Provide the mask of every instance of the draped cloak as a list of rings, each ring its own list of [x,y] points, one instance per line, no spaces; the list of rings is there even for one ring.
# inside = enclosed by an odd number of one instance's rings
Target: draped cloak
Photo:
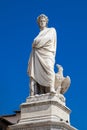
[[[38,35],[34,40],[32,46],[32,50],[28,64],[28,72],[29,76],[35,80],[36,82],[42,86],[51,87],[49,86],[54,86],[55,79],[54,66],[55,62],[56,46],[56,30],[53,28],[45,28],[44,30],[40,31],[40,33]]]

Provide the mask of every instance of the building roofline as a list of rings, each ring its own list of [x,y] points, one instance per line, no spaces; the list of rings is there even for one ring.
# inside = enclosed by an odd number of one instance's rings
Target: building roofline
[[[7,120],[3,117],[0,117],[0,121],[4,121],[5,122],[9,125],[13,125],[13,123]]]
[[[16,110],[12,112],[15,112],[13,114],[9,114],[0,116],[1,117],[7,117],[16,116],[17,113],[20,113],[20,110]]]
[[[16,110],[12,112],[19,113],[20,113],[20,110]]]

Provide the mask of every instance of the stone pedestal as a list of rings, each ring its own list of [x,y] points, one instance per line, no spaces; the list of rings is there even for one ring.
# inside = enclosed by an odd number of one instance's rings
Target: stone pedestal
[[[26,102],[22,104],[21,105],[21,117],[19,123],[18,123],[14,125],[10,126],[11,130],[76,130],[75,128],[70,125],[70,109],[65,106],[65,99],[63,95],[59,94],[60,95],[53,94],[49,94],[51,93],[47,94],[39,95],[27,98]]]

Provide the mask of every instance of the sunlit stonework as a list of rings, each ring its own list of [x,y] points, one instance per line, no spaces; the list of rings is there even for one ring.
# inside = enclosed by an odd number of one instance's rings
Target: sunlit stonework
[[[66,101],[64,95],[64,94],[68,89],[70,85],[71,81],[69,76],[64,76],[63,73],[63,68],[61,65],[57,64],[58,71],[56,74],[54,71],[55,59],[57,43],[57,36],[56,31],[54,27],[49,28],[47,27],[48,23],[48,18],[46,15],[42,14],[37,18],[37,22],[40,28],[40,33],[35,38],[32,45],[32,51],[29,60],[28,65],[28,69],[27,71],[30,78],[30,84],[29,82],[30,91],[30,95],[31,96],[27,97],[26,102],[21,104],[21,115],[20,119],[18,123],[9,127],[12,130],[76,130],[76,128],[72,127],[70,123],[70,110],[66,105]]]

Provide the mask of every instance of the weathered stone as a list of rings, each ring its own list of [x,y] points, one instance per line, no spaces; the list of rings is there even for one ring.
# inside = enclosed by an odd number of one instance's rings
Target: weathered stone
[[[77,130],[74,127],[70,126],[70,109],[65,106],[65,102],[61,100],[60,101],[59,95],[55,94],[48,93],[48,94],[39,95],[31,97],[28,97],[26,100],[26,102],[21,104],[21,117],[19,123],[16,124],[12,126],[10,126],[11,130]]]

